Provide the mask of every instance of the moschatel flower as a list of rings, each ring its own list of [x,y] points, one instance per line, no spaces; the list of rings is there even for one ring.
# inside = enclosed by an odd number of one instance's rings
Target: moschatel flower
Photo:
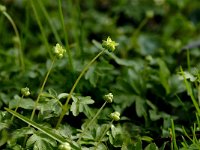
[[[103,97],[105,101],[109,102],[107,103],[112,103],[113,99],[113,94],[111,93],[104,95],[104,97]]]
[[[6,11],[6,7],[4,5],[0,5],[0,12],[5,12]]]
[[[27,87],[21,89],[21,94],[25,96],[29,96],[30,94],[29,88]]]
[[[69,143],[66,142],[62,144],[57,148],[60,150],[71,150],[71,147]]]
[[[114,119],[112,120],[116,121],[120,120],[120,113],[116,111],[117,112],[114,112],[110,114],[111,119]]]
[[[57,43],[55,47],[54,48],[54,53],[57,58],[60,59],[64,56],[64,54],[66,51],[61,45]]]
[[[102,47],[106,49],[110,52],[112,52],[116,49],[114,48],[119,45],[119,44],[114,41],[113,42],[109,36],[106,41],[104,40],[103,39],[102,46]]]

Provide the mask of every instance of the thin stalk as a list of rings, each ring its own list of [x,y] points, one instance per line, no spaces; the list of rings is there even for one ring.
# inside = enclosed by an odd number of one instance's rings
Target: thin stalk
[[[49,56],[52,58],[51,52],[49,47],[50,47],[46,36],[44,31],[45,31],[43,27],[38,14],[34,3],[33,0],[30,0],[31,4],[32,7],[36,18],[36,20],[39,26],[42,36],[43,41],[47,50],[48,50]]]
[[[55,61],[55,56],[48,71],[46,75],[40,90],[38,96],[36,100],[35,105],[32,112],[30,119],[31,120],[33,120],[33,118],[35,114],[36,109],[38,104],[43,91],[45,85],[47,81],[49,75],[51,71]]]
[[[104,102],[104,103],[95,115],[92,119],[87,125],[84,130],[81,134],[77,142],[78,143],[79,143],[81,139],[87,130],[92,124],[97,117],[103,109],[107,103],[107,101]]]
[[[137,35],[145,25],[148,21],[148,17],[145,17],[139,25],[133,34],[132,38],[133,36],[133,39],[134,41]]]
[[[190,53],[188,48],[187,50],[187,63],[188,71],[190,72],[191,71],[190,58]]]
[[[73,71],[73,63],[71,54],[68,41],[68,35],[65,27],[63,14],[62,9],[61,0],[58,0],[59,12],[61,22],[64,34],[65,41],[66,47],[66,51],[68,56],[70,69]]]
[[[198,141],[196,135],[196,124],[194,122],[194,127],[192,128],[191,126],[191,129],[193,137],[193,141],[194,145],[196,143],[198,143]],[[198,147],[199,147],[199,146],[198,145]]]
[[[108,127],[107,125],[107,127],[102,134],[95,147],[95,150],[97,150],[98,146],[105,135],[106,133],[110,128],[114,120],[112,120],[109,125]]]
[[[40,89],[39,93],[34,106],[30,119],[32,121],[34,117],[36,109],[38,105],[40,98],[42,95],[43,90],[46,83],[49,75],[51,71],[54,64],[56,58],[54,57],[50,67],[46,75],[42,85]],[[23,146],[25,147],[28,136],[27,135],[24,137]],[[30,124],[27,126],[30,127]]]
[[[44,6],[42,1],[41,0],[37,0],[39,5],[40,5],[42,11],[47,20],[48,24],[49,24],[52,31],[55,37],[57,42],[60,43],[61,43],[61,40],[59,36],[52,23],[47,11],[46,10]]]
[[[186,137],[192,142],[193,142],[193,140],[187,133],[184,127],[182,127],[182,130]]]
[[[183,71],[182,67],[180,67],[180,70],[182,75],[184,79],[185,85],[188,93],[191,98],[192,101],[196,109],[196,110],[200,116],[200,109],[198,104],[194,96],[191,88],[187,80]]]
[[[171,119],[172,131],[172,136],[173,148],[174,150],[178,150],[178,147],[176,141],[175,129],[173,119]]]
[[[56,128],[58,128],[62,120],[68,109],[68,105],[69,101],[70,100],[75,89],[81,78],[87,70],[97,58],[103,54],[106,50],[107,49],[104,49],[99,53],[85,66],[80,74],[76,80],[67,98],[65,105],[64,104],[63,109],[59,119],[57,123]]]
[[[17,106],[14,111],[17,112],[18,108],[19,108],[19,104],[20,104],[22,98],[23,100],[24,96],[23,94],[19,101],[17,105]],[[11,119],[11,123],[12,121],[13,123],[14,115],[12,115]]]
[[[25,68],[24,63],[23,54],[22,49],[21,42],[18,30],[13,20],[10,16],[6,11],[1,12],[3,13],[3,14],[9,21],[11,23],[15,33],[18,40],[18,47],[19,45],[18,50],[19,50],[18,53],[19,64],[21,67],[22,71],[24,71],[24,66]]]

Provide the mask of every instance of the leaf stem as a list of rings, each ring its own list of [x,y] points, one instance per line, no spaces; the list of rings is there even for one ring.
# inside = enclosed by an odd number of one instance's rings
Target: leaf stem
[[[35,114],[36,109],[39,102],[39,100],[41,96],[45,85],[47,81],[49,75],[51,71],[54,64],[56,58],[54,56],[54,58],[48,71],[46,75],[41,88],[39,92],[38,96],[36,100],[35,105],[32,112],[30,119],[31,120],[32,120]]]
[[[112,120],[102,134],[97,143],[95,147],[95,150],[97,150],[98,146],[105,135],[107,131],[108,131],[112,124],[114,120],[113,118]]]
[[[5,16],[9,21],[11,23],[15,33],[18,40],[18,51],[19,49],[18,54],[19,64],[21,67],[22,71],[24,71],[24,62],[22,49],[21,42],[18,30],[16,26],[16,25],[13,20],[10,16],[6,11],[3,11],[3,15],[5,15]]]
[[[22,96],[18,102],[17,106],[14,111],[17,112],[17,111],[19,107],[19,105],[21,101],[24,97],[24,95],[22,95]],[[11,122],[13,122],[14,116],[14,114],[11,118]]]
[[[103,109],[107,103],[107,101],[104,102],[104,103],[95,115],[92,119],[87,125],[81,134],[77,142],[78,143],[79,143],[81,139],[87,130],[92,124],[97,117]]]

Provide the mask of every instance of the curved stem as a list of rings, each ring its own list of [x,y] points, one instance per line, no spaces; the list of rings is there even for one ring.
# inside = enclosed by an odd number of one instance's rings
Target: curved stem
[[[18,55],[19,59],[19,63],[21,66],[22,71],[24,71],[24,62],[22,49],[21,42],[18,30],[13,20],[10,16],[5,10],[3,13],[12,25],[13,28],[17,38],[18,38],[19,42],[18,40],[18,44],[19,48],[18,47],[19,50]]]
[[[95,147],[95,150],[97,150],[98,146],[105,135],[107,131],[108,131],[112,124],[114,120],[113,120],[109,123],[109,127],[108,125],[107,127],[102,134]]]
[[[68,109],[68,105],[69,101],[70,100],[75,89],[77,85],[81,78],[84,74],[94,61],[106,51],[106,49],[103,49],[100,53],[95,56],[84,68],[76,80],[67,98],[65,105],[64,104],[63,109],[59,119],[57,123],[56,127],[57,129],[60,124],[62,120]]]
[[[133,34],[133,36],[131,37],[136,38],[137,35],[148,21],[148,18],[146,18],[148,17],[144,18],[137,28]]]
[[[36,109],[39,102],[39,100],[41,96],[45,85],[47,81],[49,75],[51,71],[55,61],[55,56],[48,71],[46,75],[41,88],[39,92],[38,96],[36,100],[35,105],[32,112],[30,119],[31,120],[32,120],[35,114]]]
[[[104,103],[95,115],[92,119],[87,125],[84,130],[81,134],[77,142],[81,142],[80,141],[82,137],[90,126],[91,126],[94,121],[100,113],[107,103],[107,101],[105,102]]]
[[[22,96],[18,102],[17,106],[14,111],[17,112],[17,111],[19,107],[19,105],[21,101],[24,97],[24,95],[22,95]],[[12,115],[11,122],[13,121],[14,117],[14,115]]]

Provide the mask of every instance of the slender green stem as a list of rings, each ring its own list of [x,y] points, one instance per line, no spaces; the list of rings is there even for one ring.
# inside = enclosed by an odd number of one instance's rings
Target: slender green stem
[[[186,137],[192,142],[193,142],[193,139],[189,136],[184,127],[182,127],[182,130]]]
[[[200,116],[200,109],[198,104],[194,96],[191,88],[187,80],[183,71],[182,67],[180,67],[180,70],[182,75],[184,79],[185,85],[188,93],[191,98],[192,101],[196,109],[196,110]]]
[[[18,40],[18,47],[19,45],[18,50],[19,50],[18,53],[19,64],[21,67],[22,71],[24,71],[24,62],[22,49],[21,42],[18,30],[13,20],[10,16],[5,10],[3,13],[12,25],[13,28],[15,33]]]
[[[188,71],[190,72],[191,71],[190,58],[190,53],[188,48],[187,50],[187,61]]]
[[[94,61],[106,51],[106,49],[104,49],[99,53],[85,66],[80,74],[76,80],[67,98],[65,105],[64,104],[63,109],[59,119],[57,123],[56,128],[58,128],[62,120],[68,109],[68,105],[69,101],[70,100],[75,89],[81,78],[84,74]]]
[[[40,5],[42,11],[47,20],[47,22],[48,22],[53,33],[58,43],[61,43],[61,40],[56,30],[55,29],[55,28],[52,23],[47,11],[46,10],[44,6],[42,1],[41,0],[37,0],[39,5]]]
[[[34,3],[33,0],[30,0],[31,4],[32,7],[36,18],[38,24],[42,35],[43,41],[47,50],[48,50],[49,55],[52,59],[52,57],[49,44],[46,36],[44,31],[45,31],[43,27],[38,14]]]
[[[97,143],[95,147],[95,150],[97,150],[98,146],[105,135],[106,133],[110,128],[114,120],[112,120],[102,134]]]
[[[144,18],[137,28],[133,34],[133,36],[132,36],[135,41],[135,39],[136,37],[142,28],[144,27],[148,20],[148,17],[147,17],[145,18]]]
[[[45,85],[47,81],[49,75],[51,71],[54,64],[56,58],[54,56],[54,58],[48,71],[46,75],[42,85],[40,89],[39,93],[34,106],[30,119],[32,121],[34,117],[35,113],[37,107],[41,96]],[[28,136],[25,136],[24,139],[23,145],[25,148],[25,146]],[[30,125],[31,124],[27,125],[30,126]]]
[[[19,104],[20,104],[22,98],[23,100],[24,96],[23,94],[19,101],[17,105],[17,106],[14,111],[17,112],[18,108],[19,108]],[[14,116],[15,115],[12,115],[11,122],[13,122]]]
[[[81,134],[77,142],[81,142],[80,141],[82,137],[90,126],[91,126],[94,121],[103,109],[107,103],[107,101],[105,102],[104,103],[95,115],[92,119],[87,125],[84,130]]]
[[[174,150],[178,150],[178,145],[177,147],[176,139],[175,130],[174,123],[173,119],[171,119],[172,131],[172,138],[173,146]]]
[[[70,69],[73,71],[73,63],[71,54],[68,41],[68,35],[65,27],[63,15],[62,9],[61,0],[58,0],[59,9],[59,13],[62,26],[64,34],[66,47],[67,54],[68,56]]]
[[[35,114],[36,109],[39,102],[39,100],[41,96],[45,85],[47,81],[49,75],[51,71],[54,64],[56,58],[54,56],[54,58],[48,71],[46,75],[40,90],[38,96],[36,100],[35,105],[32,112],[30,119],[31,120],[32,120]]]

